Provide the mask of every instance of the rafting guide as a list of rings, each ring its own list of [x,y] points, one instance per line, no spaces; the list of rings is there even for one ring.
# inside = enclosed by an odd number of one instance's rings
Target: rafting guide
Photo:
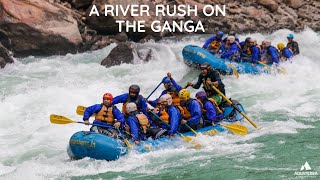
[[[150,13],[154,13],[158,19],[151,22],[151,28],[153,32],[162,32],[166,31],[171,32],[206,32],[201,21],[197,21],[189,20],[185,21],[179,20],[167,21],[169,20],[162,21],[163,17],[169,16],[170,17],[176,16],[183,17],[187,16],[192,17],[190,16],[197,17],[200,10],[197,5],[192,6],[190,5],[173,5],[171,9],[168,5],[162,5],[160,4],[155,6],[155,9],[150,9],[149,5],[141,5],[133,4],[125,6],[119,5],[110,5],[106,4],[102,9],[98,9],[94,3],[90,11],[89,16],[97,16],[104,15],[105,17],[110,16],[122,16],[141,17],[141,19],[146,19],[143,17],[147,16],[150,17]],[[117,23],[119,32],[125,31],[126,32],[146,32],[145,27],[146,21],[144,20],[133,21],[123,20],[115,20],[115,23]],[[226,16],[226,5],[205,5],[202,9],[201,14],[208,17],[215,16]]]

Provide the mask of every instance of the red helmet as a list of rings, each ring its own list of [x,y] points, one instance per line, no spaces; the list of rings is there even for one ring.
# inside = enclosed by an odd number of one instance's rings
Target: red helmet
[[[108,93],[106,93],[103,95],[103,99],[105,99],[106,98],[111,100],[112,102],[113,98],[112,94]]]

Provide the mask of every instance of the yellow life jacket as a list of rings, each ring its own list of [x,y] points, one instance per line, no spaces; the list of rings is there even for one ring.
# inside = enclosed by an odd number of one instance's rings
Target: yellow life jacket
[[[160,118],[165,121],[165,122],[169,124],[169,115],[164,108],[160,113],[161,114]]]
[[[143,133],[145,133],[146,135],[147,127],[149,127],[149,122],[147,116],[142,113],[140,114],[136,114],[136,116],[138,120],[140,125],[141,125]]]
[[[250,47],[248,47],[247,50],[247,54],[251,56],[252,54]]]
[[[211,42],[210,45],[211,47],[215,50],[219,49],[222,43],[216,40],[215,40]]]
[[[146,135],[147,127],[149,127],[150,126],[147,116],[142,113],[141,114],[137,114],[135,115],[137,118],[139,123],[142,128],[143,133],[145,133]],[[126,123],[125,127],[126,131],[126,132],[130,133],[130,128],[128,124]]]
[[[208,100],[212,102],[214,106],[217,113],[219,114],[223,113],[222,112],[218,106],[218,105],[213,98],[208,98]],[[198,99],[196,100],[200,103],[202,110],[203,115],[205,112],[206,114],[206,109],[205,111],[203,103],[199,100]]]
[[[177,106],[179,109],[183,118],[186,119],[190,119],[191,118],[191,114],[187,109],[186,107],[183,107],[179,105],[180,106]]]
[[[96,121],[100,121],[105,122],[112,125],[115,123],[114,117],[112,111],[113,111],[113,107],[109,107],[107,108],[104,104],[101,109],[96,115],[95,119]]]
[[[178,95],[179,94],[177,94],[174,92],[167,92],[168,95],[169,93],[172,97],[172,103],[177,106],[180,105],[180,99]]]

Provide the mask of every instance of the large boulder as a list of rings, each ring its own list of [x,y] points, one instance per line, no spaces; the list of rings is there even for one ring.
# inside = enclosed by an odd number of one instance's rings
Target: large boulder
[[[11,43],[10,49],[14,52],[16,56],[37,55],[65,54],[69,52],[76,52],[77,48],[81,44],[82,40],[78,27],[76,19],[73,18],[71,11],[64,7],[58,4],[52,4],[47,1],[41,0],[0,0],[0,30]]]
[[[123,63],[128,63],[126,64],[132,63],[134,58],[132,49],[131,45],[127,43],[121,42],[115,48],[111,50],[110,54],[101,62],[101,65],[108,67],[110,67],[115,65],[119,65]]]
[[[269,10],[269,11],[273,12],[277,10],[279,6],[277,2],[278,1],[272,0],[257,0],[257,3],[263,6]]]
[[[0,68],[4,68],[7,63],[13,63],[14,61],[11,55],[10,56],[10,52],[0,43]]]

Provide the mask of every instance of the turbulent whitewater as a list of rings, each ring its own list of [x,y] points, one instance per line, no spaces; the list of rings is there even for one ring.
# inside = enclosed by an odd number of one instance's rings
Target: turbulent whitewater
[[[239,100],[245,108],[249,117],[263,129],[255,130],[248,122],[244,123],[249,129],[248,135],[244,137],[232,135],[218,135],[214,137],[202,136],[197,138],[205,147],[201,150],[189,149],[183,141],[179,147],[165,149],[143,154],[132,152],[116,161],[110,162],[90,159],[86,158],[78,161],[71,161],[66,153],[66,149],[70,136],[77,131],[90,129],[87,125],[77,124],[56,125],[50,123],[49,118],[50,114],[59,114],[80,122],[81,118],[75,114],[75,110],[78,105],[88,106],[100,102],[103,93],[110,92],[115,95],[127,92],[128,88],[131,84],[140,84],[142,96],[148,96],[159,83],[167,72],[171,72],[180,85],[184,85],[189,81],[195,82],[200,72],[186,66],[183,62],[181,51],[184,46],[190,44],[201,46],[209,35],[199,35],[168,38],[156,43],[136,44],[139,49],[152,49],[153,57],[149,62],[141,62],[137,57],[132,64],[127,64],[106,68],[100,65],[100,61],[105,58],[114,46],[114,44],[98,51],[72,55],[45,57],[47,58],[31,57],[20,59],[0,70],[0,179],[70,179],[76,177],[83,179],[139,179],[143,178],[162,179],[184,178],[195,179],[283,179],[296,178],[295,174],[306,161],[310,164],[312,171],[320,173],[320,145],[319,141],[320,133],[320,115],[318,114],[320,105],[320,53],[319,49],[320,39],[320,34],[308,29],[295,35],[295,39],[299,42],[301,54],[293,59],[293,63],[285,63],[286,75],[275,74],[267,75],[245,75],[241,74],[239,80],[232,76],[223,77],[227,96]],[[242,40],[247,36],[255,37],[259,43],[266,38],[270,38],[274,46],[278,43],[287,41],[285,37],[291,31],[285,30],[280,30],[271,34],[243,34],[238,37]],[[151,99],[158,97],[162,90],[158,89]],[[192,97],[198,91],[191,89]]]

